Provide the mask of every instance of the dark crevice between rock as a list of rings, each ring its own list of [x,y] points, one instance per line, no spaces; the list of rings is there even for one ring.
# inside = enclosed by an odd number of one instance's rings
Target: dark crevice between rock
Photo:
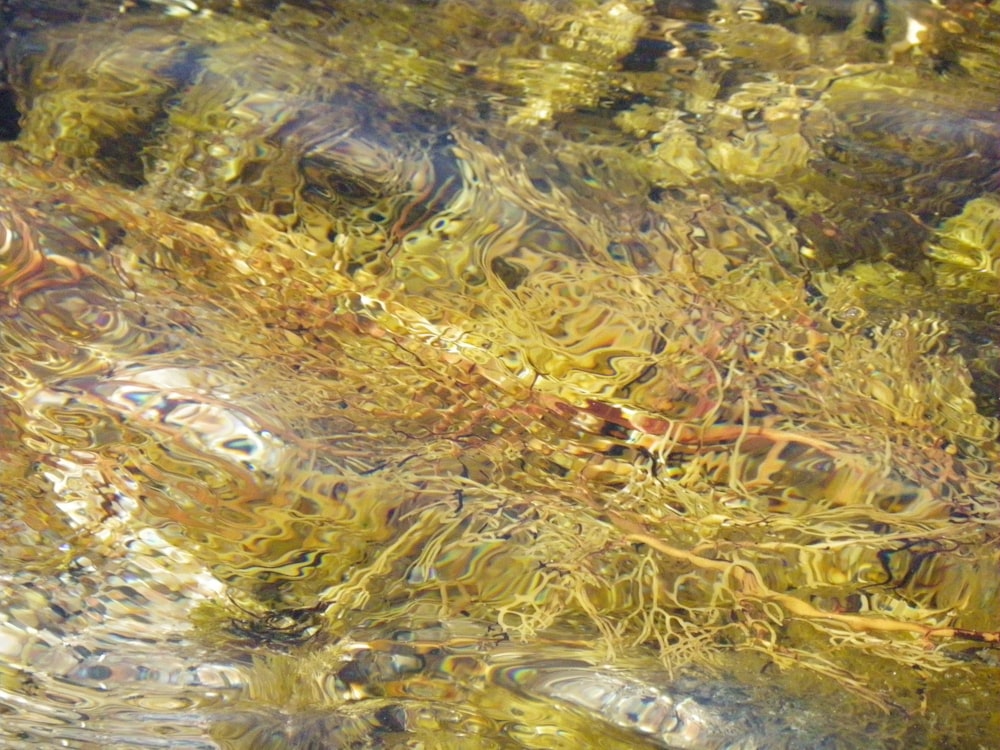
[[[17,98],[14,91],[3,85],[0,89],[0,141],[14,141],[20,133],[20,120],[21,114],[17,107]]]
[[[638,40],[633,50],[620,60],[623,72],[649,72],[657,70],[658,63],[661,58],[665,57],[675,48],[673,44],[663,39],[647,38],[643,37]]]

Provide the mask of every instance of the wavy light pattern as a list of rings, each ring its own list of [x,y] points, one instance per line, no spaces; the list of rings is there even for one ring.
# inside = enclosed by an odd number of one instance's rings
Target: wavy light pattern
[[[0,159],[0,744],[4,747],[255,749],[349,747],[536,748],[988,747],[1000,731],[995,703],[1000,596],[996,204],[1000,23],[995,3],[523,2],[224,1],[92,2],[82,11],[54,2],[7,2]]]

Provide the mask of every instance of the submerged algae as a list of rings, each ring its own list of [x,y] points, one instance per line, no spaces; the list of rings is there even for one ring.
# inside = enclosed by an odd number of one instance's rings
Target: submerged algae
[[[885,25],[800,23],[793,7],[755,18],[735,8],[672,11],[670,3],[344,3],[286,3],[172,19],[135,11],[36,29],[17,11],[7,73],[22,114],[19,137],[3,154],[3,419],[17,439],[4,438],[5,558],[4,699],[14,742],[128,743],[121,717],[140,716],[198,747],[317,747],[337,744],[530,747],[649,742],[663,746],[985,746],[996,727],[988,688],[996,675],[998,564],[997,422],[979,382],[996,371],[996,337],[971,368],[962,353],[995,331],[994,290],[960,269],[989,257],[990,205],[981,183],[995,179],[995,117],[949,92],[956,74],[991,92],[997,83],[978,56],[997,32],[996,12],[974,4],[949,11],[915,3],[888,8]],[[27,700],[37,684],[90,717],[91,733],[40,721],[48,702]],[[825,720],[811,690],[843,709],[842,727]],[[868,723],[867,700],[886,710],[863,741],[851,721]],[[202,634],[186,633],[192,602],[216,600],[198,613]],[[914,17],[928,33],[900,40],[900,19]],[[746,43],[763,28],[777,31],[770,46]]]

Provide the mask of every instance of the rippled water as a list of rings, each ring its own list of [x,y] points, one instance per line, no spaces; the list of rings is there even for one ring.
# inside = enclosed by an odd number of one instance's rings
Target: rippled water
[[[0,748],[740,748],[994,748],[999,734],[1000,555],[998,278],[1000,274],[1000,10],[995,3],[523,1],[88,2],[11,1],[4,5],[4,86],[0,93],[0,666]]]

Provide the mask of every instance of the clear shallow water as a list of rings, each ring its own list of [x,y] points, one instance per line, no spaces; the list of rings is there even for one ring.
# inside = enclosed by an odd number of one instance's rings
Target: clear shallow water
[[[997,570],[997,13],[988,6],[707,6],[664,3],[434,3],[108,6],[11,8],[7,14],[0,243],[0,475],[3,608],[0,617],[0,736],[4,747],[956,747],[992,747],[996,733]]]

